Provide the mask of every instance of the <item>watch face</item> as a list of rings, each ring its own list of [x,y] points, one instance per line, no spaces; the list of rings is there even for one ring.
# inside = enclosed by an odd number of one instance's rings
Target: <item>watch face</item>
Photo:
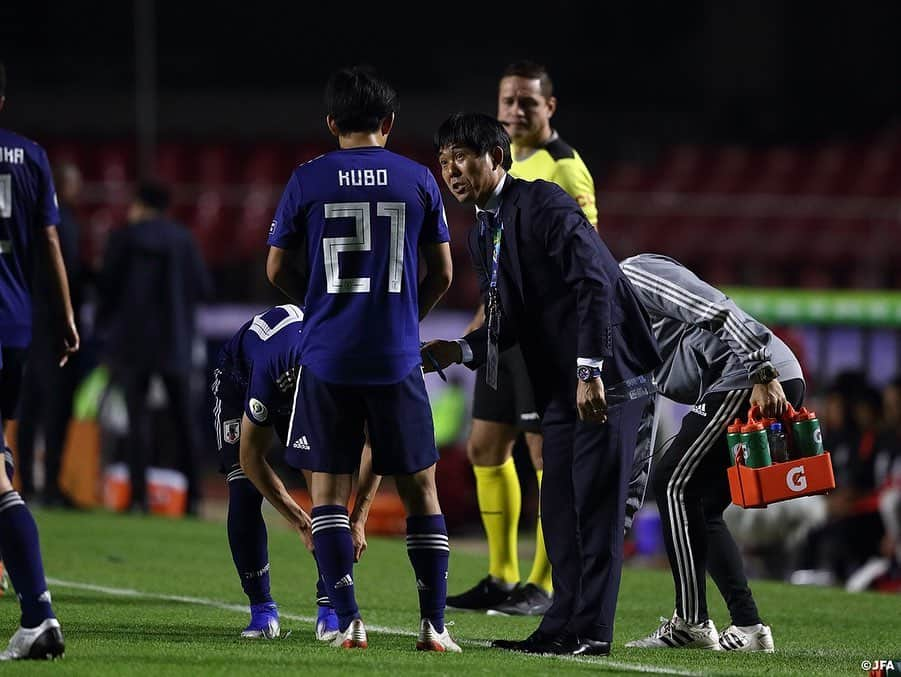
[[[577,370],[577,375],[580,380],[585,381],[590,380],[591,375],[591,371],[589,367],[582,365]]]

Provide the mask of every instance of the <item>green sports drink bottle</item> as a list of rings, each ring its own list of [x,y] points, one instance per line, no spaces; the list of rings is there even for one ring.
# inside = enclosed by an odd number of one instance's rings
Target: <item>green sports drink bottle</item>
[[[733,424],[727,426],[727,441],[732,465],[735,465],[737,456],[742,452],[742,442],[741,429],[743,425],[742,421],[736,418]]]
[[[824,451],[821,428],[815,413],[802,407],[793,418],[792,427],[795,440],[796,454],[800,457],[821,455]]]
[[[743,426],[741,430],[741,435],[745,453],[745,464],[749,467],[754,468],[758,468],[770,466],[772,462],[766,431],[763,424],[754,422]]]

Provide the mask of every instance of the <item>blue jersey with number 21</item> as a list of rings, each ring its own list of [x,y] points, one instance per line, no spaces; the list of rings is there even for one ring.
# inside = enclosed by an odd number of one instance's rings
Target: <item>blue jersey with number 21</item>
[[[345,384],[387,384],[400,382],[420,363],[418,309],[418,245],[449,241],[444,205],[436,182],[428,168],[378,146],[335,150],[303,164],[294,171],[283,194],[270,229],[268,244],[284,249],[305,249],[309,281],[304,306],[305,323],[301,341],[302,364],[324,381]]]

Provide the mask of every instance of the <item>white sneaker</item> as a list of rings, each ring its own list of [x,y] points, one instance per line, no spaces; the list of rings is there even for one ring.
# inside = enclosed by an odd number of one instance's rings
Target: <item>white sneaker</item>
[[[331,646],[348,649],[356,648],[365,649],[368,647],[368,640],[366,630],[362,620],[358,618],[353,620],[344,632],[338,632],[334,640],[331,642]]]
[[[759,624],[755,626],[742,627],[731,625],[720,634],[719,643],[723,650],[774,653],[774,643],[771,628],[767,625]]]
[[[675,613],[671,619],[660,617],[661,625],[647,637],[626,643],[625,647],[636,648],[682,648],[720,650],[719,635],[712,621],[708,619],[704,624],[690,624],[681,619]]]
[[[446,626],[440,634],[428,619],[422,619],[416,645],[416,649],[420,651],[453,652],[461,654],[462,650],[450,636]]]
[[[10,640],[7,649],[0,653],[0,661],[23,659],[53,659],[64,655],[65,645],[59,622],[56,618],[47,618],[36,628],[24,628],[20,626]]]

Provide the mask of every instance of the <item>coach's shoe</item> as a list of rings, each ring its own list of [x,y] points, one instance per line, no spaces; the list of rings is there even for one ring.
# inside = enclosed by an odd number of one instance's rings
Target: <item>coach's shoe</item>
[[[713,622],[708,619],[705,623],[697,624],[689,624],[675,614],[671,619],[660,618],[661,623],[659,627],[647,637],[626,643],[625,647],[634,648],[684,648],[720,650],[719,636]]]
[[[337,615],[335,611],[331,606],[323,605],[318,605],[317,618],[315,632],[317,641],[332,641],[337,637],[339,630],[339,623]]]
[[[470,589],[458,595],[448,595],[446,601],[446,607],[459,610],[482,611],[493,608],[506,600],[516,588],[518,584],[506,584],[489,575],[482,579]]]
[[[741,651],[774,653],[774,643],[771,628],[761,623],[753,626],[739,626],[731,625],[722,632],[719,637],[719,642],[721,649],[729,651]]]
[[[368,639],[364,624],[361,619],[357,618],[352,621],[343,633],[339,630],[331,645],[338,648],[351,649],[355,648],[364,649],[368,648]]]
[[[557,634],[550,634],[537,629],[524,640],[493,640],[490,645],[493,648],[502,649],[522,653],[563,655],[572,654],[579,646],[580,642],[576,636],[568,632],[564,632]]]
[[[277,605],[272,602],[251,605],[251,621],[241,634],[241,638],[258,639],[273,639],[280,637],[280,627],[278,610]]]
[[[544,614],[551,606],[553,599],[551,595],[538,586],[532,583],[527,583],[526,585],[515,588],[503,602],[487,610],[487,615],[510,616],[539,616]]]
[[[571,654],[575,656],[609,656],[611,651],[611,642],[586,638],[580,638],[576,647]]]
[[[65,645],[59,622],[56,618],[47,618],[39,625],[33,628],[24,628],[20,626],[10,640],[7,649],[0,653],[0,661],[24,659],[55,659],[64,655]]]
[[[416,649],[420,651],[453,652],[461,654],[462,650],[450,636],[446,626],[441,633],[435,629],[430,620],[422,618],[416,645]]]

